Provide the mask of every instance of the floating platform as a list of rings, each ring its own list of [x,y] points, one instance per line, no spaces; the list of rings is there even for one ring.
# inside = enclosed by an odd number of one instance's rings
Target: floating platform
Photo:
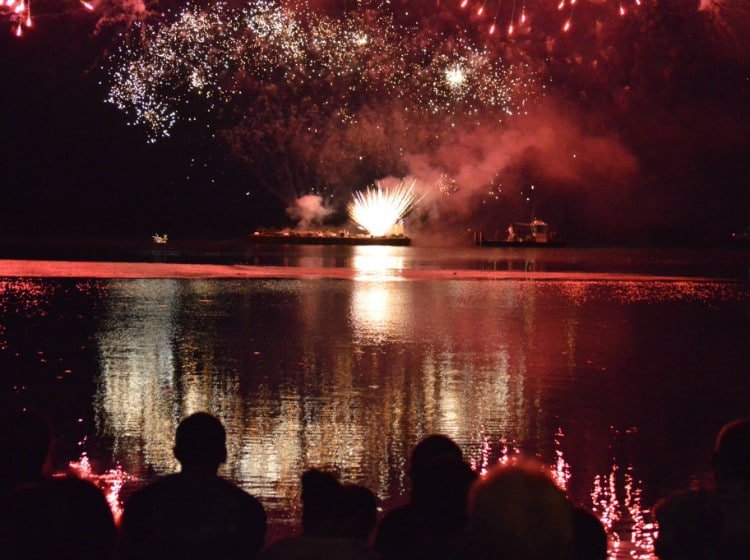
[[[299,245],[332,245],[349,246],[372,245],[399,246],[408,246],[412,243],[410,238],[402,235],[394,236],[375,236],[340,234],[329,234],[313,232],[301,232],[277,233],[255,232],[250,235],[250,242],[254,244]]]
[[[546,232],[540,239],[536,239],[533,235],[523,238],[512,240],[504,239],[506,240],[486,239],[483,232],[475,232],[474,237],[474,245],[480,247],[500,247],[523,248],[557,248],[565,246],[563,241],[556,237],[549,238]],[[537,223],[543,224],[542,221]]]
[[[533,241],[517,241],[495,240],[490,240],[484,239],[479,243],[475,242],[475,246],[488,247],[501,247],[524,248],[557,248],[564,247],[564,243],[560,241],[539,242]]]

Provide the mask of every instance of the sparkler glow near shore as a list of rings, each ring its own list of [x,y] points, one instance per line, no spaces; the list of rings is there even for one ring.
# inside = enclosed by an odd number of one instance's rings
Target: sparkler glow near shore
[[[397,187],[393,188],[384,187],[378,183],[373,187],[367,189],[363,192],[355,192],[352,201],[348,207],[351,220],[364,229],[371,235],[378,237],[387,235],[402,218],[412,209],[416,202],[416,195],[414,189],[414,182],[407,185],[402,181]]]

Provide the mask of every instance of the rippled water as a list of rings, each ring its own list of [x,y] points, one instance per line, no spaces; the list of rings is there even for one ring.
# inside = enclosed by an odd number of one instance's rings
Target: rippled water
[[[298,513],[299,473],[312,466],[336,469],[344,480],[367,484],[387,505],[406,493],[405,462],[413,445],[427,433],[442,432],[456,439],[476,468],[484,469],[518,451],[539,455],[574,499],[596,509],[622,541],[619,555],[649,557],[649,507],[666,492],[709,479],[709,449],[721,423],[748,413],[750,358],[750,284],[743,282],[598,277],[456,280],[426,276],[407,280],[375,261],[364,259],[348,279],[116,279],[7,278],[0,281],[0,358],[3,406],[31,405],[51,415],[59,432],[55,457],[58,468],[84,455],[91,473],[101,473],[118,465],[137,485],[176,468],[171,449],[178,419],[197,410],[212,410],[227,424],[229,460],[222,473],[262,499],[277,527],[290,523]]]

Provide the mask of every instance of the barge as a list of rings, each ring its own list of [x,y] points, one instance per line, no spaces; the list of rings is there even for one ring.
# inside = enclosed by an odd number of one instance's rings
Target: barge
[[[297,245],[336,245],[347,246],[370,245],[401,246],[407,246],[411,245],[411,239],[403,235],[373,236],[362,234],[351,234],[347,232],[317,232],[313,231],[305,232],[288,231],[278,232],[272,232],[255,231],[250,236],[250,242],[254,244]]]

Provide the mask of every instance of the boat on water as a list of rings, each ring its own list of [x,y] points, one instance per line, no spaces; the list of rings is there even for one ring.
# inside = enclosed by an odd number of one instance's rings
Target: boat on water
[[[168,234],[165,233],[161,234],[156,233],[152,235],[152,239],[155,244],[167,244],[168,242]]]
[[[474,237],[474,242],[475,246],[499,247],[561,247],[563,244],[554,232],[551,232],[548,224],[542,220],[534,219],[530,223],[512,222],[506,231],[507,233],[505,239],[490,239],[486,238],[483,232],[475,232]]]
[[[746,245],[750,245],[750,226],[749,226],[743,230],[734,232],[731,233],[730,238],[731,242],[735,244]]]
[[[299,245],[342,245],[346,246],[365,245],[409,246],[412,240],[402,234],[379,236],[374,236],[363,234],[354,234],[344,231],[335,232],[323,231],[302,231],[286,230],[277,232],[269,231],[256,231],[250,234],[250,242],[256,244]]]

